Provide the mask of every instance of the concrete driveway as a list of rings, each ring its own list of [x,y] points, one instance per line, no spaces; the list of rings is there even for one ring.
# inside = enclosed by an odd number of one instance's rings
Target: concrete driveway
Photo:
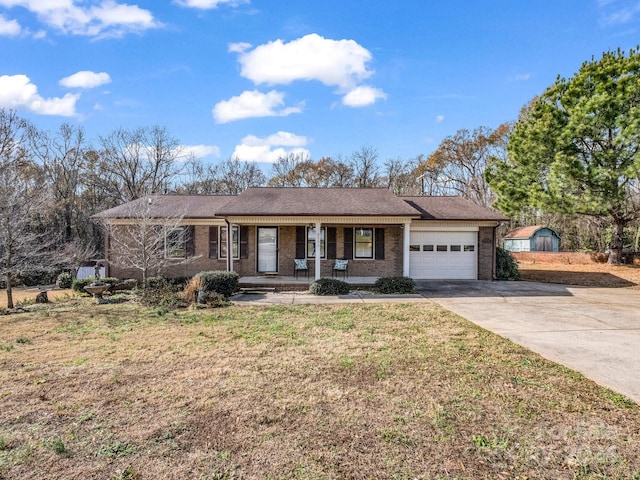
[[[417,285],[419,292],[424,296],[480,326],[511,340],[545,357],[582,373],[587,377],[640,403],[640,290],[580,287],[529,282],[445,281],[432,282],[420,281]]]

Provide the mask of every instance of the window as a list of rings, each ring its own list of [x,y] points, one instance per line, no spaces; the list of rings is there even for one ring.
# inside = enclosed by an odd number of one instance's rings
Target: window
[[[433,252],[434,250],[434,245],[423,245],[423,251],[428,252]]]
[[[475,250],[475,246],[473,245],[465,245],[464,248],[464,252],[474,252]]]
[[[315,254],[316,232],[315,227],[307,227],[307,258],[315,258]],[[326,258],[325,227],[321,227],[320,236],[320,252],[321,258]]]
[[[168,228],[165,233],[165,257],[170,259],[173,258],[186,258],[186,231],[184,227]]]
[[[453,252],[461,252],[461,246],[459,245],[451,245],[450,247],[450,251]]]
[[[448,246],[446,245],[437,245],[436,249],[438,253],[439,252],[447,252],[448,250]]]
[[[355,258],[373,258],[373,228],[355,228],[355,239],[354,243],[355,247]]]
[[[418,245],[410,245],[410,252],[419,252],[420,250],[420,246]]]
[[[236,224],[236,226],[232,226],[232,256],[235,260],[239,258],[240,247],[239,228]],[[220,258],[227,258],[227,227],[223,225],[220,229]]]

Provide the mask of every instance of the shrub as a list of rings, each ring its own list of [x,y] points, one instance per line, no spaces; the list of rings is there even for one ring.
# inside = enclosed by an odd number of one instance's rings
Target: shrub
[[[197,278],[203,282],[203,290],[207,292],[216,292],[228,299],[239,287],[239,276],[236,272],[218,271],[208,271],[199,273],[193,278]]]
[[[321,279],[313,281],[310,285],[309,289],[312,294],[321,296],[338,295],[344,295],[350,293],[350,288],[349,284],[343,281],[335,279],[321,278]]]
[[[510,252],[501,247],[497,247],[496,252],[496,277],[501,280],[520,280],[520,274],[517,262]]]
[[[183,307],[187,305],[180,293],[180,289],[174,285],[171,285],[169,282],[157,280],[155,276],[152,282],[147,281],[146,288],[137,290],[137,294],[140,302],[144,305],[158,307],[160,311],[166,312],[170,308],[174,308]]]
[[[218,308],[226,306],[229,304],[228,300],[221,294],[217,292],[210,291],[206,292],[198,299],[199,303],[205,304],[209,307],[214,308]]]
[[[409,294],[415,292],[415,283],[413,279],[408,277],[396,276],[398,277],[382,277],[376,280],[374,287],[379,293],[386,294]]]
[[[71,274],[68,272],[61,272],[57,277],[56,282],[56,286],[61,289],[66,289],[71,288],[73,282],[73,278]]]
[[[194,276],[185,286],[183,292],[184,299],[188,302],[197,302],[197,297],[199,292],[204,290],[204,282],[202,278],[198,276]]]

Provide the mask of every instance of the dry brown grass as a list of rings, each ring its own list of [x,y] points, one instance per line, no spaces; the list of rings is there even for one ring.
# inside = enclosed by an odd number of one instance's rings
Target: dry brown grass
[[[541,263],[528,263],[520,262],[519,266],[522,277],[526,280],[573,285],[616,288],[631,287],[638,287],[640,283],[640,265],[613,265],[597,263],[587,264],[563,264]]]
[[[103,479],[375,479],[379,478],[464,479],[640,478],[640,411],[634,403],[530,352],[477,327],[432,304],[235,307],[205,311],[158,312],[129,303],[94,306],[82,299],[29,313],[0,317],[0,478]]]
[[[39,292],[38,290],[27,289],[23,288],[12,288],[12,294],[14,305],[17,305],[23,303],[30,303],[35,301],[35,299]],[[67,299],[73,296],[74,292],[70,289],[56,289],[47,291],[47,294],[50,301],[56,301],[62,299]],[[0,308],[7,308],[7,294],[5,289],[0,292]]]

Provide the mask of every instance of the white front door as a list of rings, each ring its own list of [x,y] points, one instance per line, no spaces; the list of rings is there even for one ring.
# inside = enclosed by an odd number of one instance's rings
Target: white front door
[[[274,273],[278,271],[278,227],[258,227],[258,239],[257,260],[258,272],[263,273]]]

